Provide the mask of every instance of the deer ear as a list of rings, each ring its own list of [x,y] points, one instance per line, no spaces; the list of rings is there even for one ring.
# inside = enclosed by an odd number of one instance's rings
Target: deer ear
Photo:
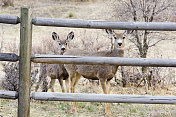
[[[67,40],[70,41],[74,38],[74,32],[73,31],[69,33],[67,37]]]
[[[59,41],[59,37],[56,32],[53,32],[52,35],[53,40],[58,41]]]
[[[105,29],[106,33],[111,34],[113,34],[113,30],[111,29]]]

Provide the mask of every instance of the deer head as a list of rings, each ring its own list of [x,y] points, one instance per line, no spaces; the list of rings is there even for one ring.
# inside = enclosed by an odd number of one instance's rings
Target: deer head
[[[58,47],[61,51],[61,53],[65,52],[68,47],[68,43],[74,38],[74,33],[72,32],[69,33],[66,39],[61,39],[63,40],[59,39],[59,37],[56,32],[53,32],[52,35],[53,40],[57,42],[58,43]]]
[[[124,35],[126,31],[123,33],[115,33],[114,30],[110,29],[106,29],[106,33],[108,33],[109,37],[111,40],[111,50],[115,49],[114,48],[114,47],[119,48],[123,48],[124,47],[124,43],[125,35]]]

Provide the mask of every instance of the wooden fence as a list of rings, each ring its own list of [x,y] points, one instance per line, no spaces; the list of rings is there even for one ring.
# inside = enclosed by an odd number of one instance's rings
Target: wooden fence
[[[85,94],[77,93],[73,94],[69,93],[52,93],[36,92],[30,95],[30,81],[31,61],[34,62],[46,63],[69,64],[73,63],[78,64],[103,65],[110,65],[133,66],[141,66],[164,67],[176,67],[176,59],[159,59],[137,58],[130,58],[108,57],[102,57],[70,56],[48,55],[38,55],[31,57],[32,35],[32,25],[41,26],[50,26],[65,27],[82,28],[105,29],[105,28],[112,29],[125,30],[129,29],[142,30],[146,30],[169,31],[176,31],[176,23],[170,22],[152,22],[148,23],[144,22],[127,22],[105,21],[82,20],[72,19],[45,18],[32,18],[30,9],[27,7],[21,7],[21,17],[16,16],[12,16],[0,15],[0,23],[12,24],[16,24],[20,23],[20,54],[19,56],[15,54],[11,53],[0,53],[0,61],[9,61],[14,62],[19,60],[19,92],[11,91],[0,91],[0,98],[9,99],[18,99],[18,117],[30,117],[30,98],[38,100],[72,101],[95,102],[99,102],[122,103],[132,103],[155,104],[176,104],[176,96],[156,96],[134,95],[115,95],[109,94],[111,95],[99,94]]]

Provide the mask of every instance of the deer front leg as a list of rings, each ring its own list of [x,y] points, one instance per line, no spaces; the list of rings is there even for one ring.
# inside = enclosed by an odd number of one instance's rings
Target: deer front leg
[[[50,87],[52,93],[53,91],[54,93],[54,86],[56,79],[51,78],[49,89]]]
[[[41,84],[42,79],[44,76],[40,74],[39,77],[39,81],[38,79],[37,86],[35,88],[35,92],[37,92],[40,84]]]
[[[71,93],[75,93],[75,87],[77,83],[78,79],[77,81],[76,73],[74,74],[69,74],[70,79],[71,83]],[[74,105],[75,112],[78,112],[77,103],[75,101],[73,105]]]
[[[81,78],[81,75],[77,73],[75,75],[74,83],[72,84],[73,86],[73,93],[75,93],[75,89],[77,83],[78,84],[79,79]],[[79,110],[77,107],[77,102],[74,102],[74,107],[76,112],[80,111]]]
[[[110,93],[110,90],[109,87],[107,92],[107,85],[111,84],[110,83],[109,81],[102,79],[104,80],[100,80],[101,84],[104,94],[106,94]],[[108,102],[106,105],[106,114],[109,115],[111,114],[110,108],[110,104]]]
[[[47,77],[44,77],[43,79],[42,92],[47,92],[48,90],[48,84]]]
[[[111,87],[110,84],[110,80],[108,80],[107,83],[107,94],[110,94]],[[108,116],[109,115],[111,114],[110,105],[110,103],[107,103],[106,106]]]
[[[69,92],[69,78],[66,78],[65,80],[66,90],[68,94]]]
[[[107,90],[106,85],[107,83],[106,82],[108,81],[104,80],[100,80],[100,81],[104,94],[107,94]]]
[[[70,84],[71,88],[70,86],[71,90],[70,88],[72,94],[73,92],[74,94],[74,86],[76,79],[75,75],[76,76],[75,74],[70,74],[69,76],[70,78],[70,82],[71,80]]]

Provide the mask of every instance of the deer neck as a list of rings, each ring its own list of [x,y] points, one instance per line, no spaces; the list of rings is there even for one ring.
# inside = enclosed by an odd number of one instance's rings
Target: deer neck
[[[65,53],[63,51],[59,51],[58,54],[59,55],[63,55]]]
[[[112,57],[123,57],[124,55],[124,48],[123,47],[119,48],[115,47],[114,48],[111,52]]]
[[[60,55],[63,55],[64,53],[65,52],[60,52]]]

